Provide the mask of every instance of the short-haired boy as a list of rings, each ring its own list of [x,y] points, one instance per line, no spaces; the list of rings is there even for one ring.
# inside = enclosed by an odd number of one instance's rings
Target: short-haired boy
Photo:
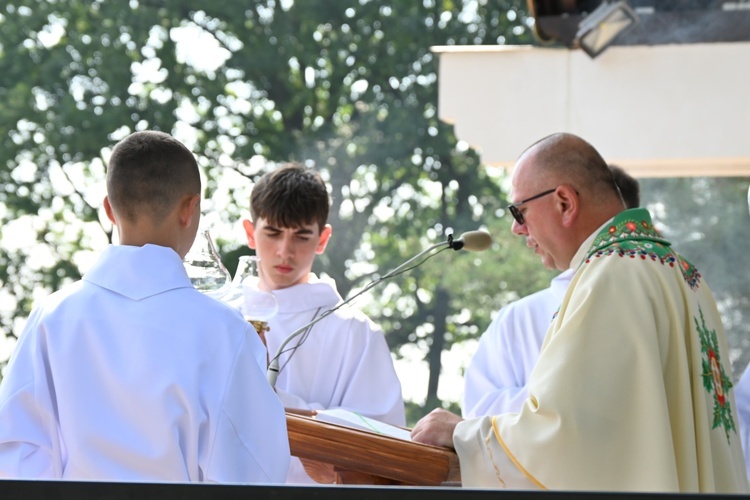
[[[316,255],[324,252],[333,230],[327,222],[330,205],[330,199],[325,183],[315,170],[296,164],[287,164],[262,176],[253,188],[251,196],[251,220],[243,221],[249,244],[260,259],[260,289],[274,292],[279,304],[279,312],[269,321],[270,331],[265,335],[269,352],[272,357],[288,335],[307,324],[342,301],[333,280],[319,278],[310,272]],[[390,353],[381,330],[361,312],[349,306],[345,306],[317,323],[288,345],[280,360],[280,369],[276,389],[285,407],[318,410],[334,408],[344,408],[384,422],[404,426],[405,416],[401,388]],[[312,482],[297,459],[293,458],[288,481],[294,483]]]
[[[264,378],[265,350],[254,330],[230,307],[195,290],[181,262],[194,240],[199,223],[201,182],[195,157],[184,145],[166,133],[147,131],[131,134],[116,145],[109,161],[104,209],[119,233],[119,244],[108,247],[81,280],[51,295],[31,313],[0,387],[0,477],[130,481],[283,482],[288,469],[289,452],[283,408]]]

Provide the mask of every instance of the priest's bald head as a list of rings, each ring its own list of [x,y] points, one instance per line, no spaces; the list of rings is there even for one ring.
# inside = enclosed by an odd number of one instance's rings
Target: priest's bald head
[[[512,175],[511,204],[510,210],[514,218],[512,233],[525,237],[528,245],[541,257],[544,264],[548,267],[564,270],[570,267],[571,260],[580,246],[592,233],[613,216],[625,209],[625,204],[608,165],[594,147],[580,137],[566,133],[556,133],[538,141],[525,150],[517,161]]]

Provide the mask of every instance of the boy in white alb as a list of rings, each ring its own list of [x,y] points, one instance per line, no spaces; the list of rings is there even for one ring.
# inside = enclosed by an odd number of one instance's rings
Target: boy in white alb
[[[273,292],[279,303],[278,314],[268,322],[270,329],[265,336],[270,356],[274,357],[281,343],[291,334],[341,302],[341,298],[332,280],[319,278],[310,272],[316,255],[323,253],[333,230],[327,223],[330,201],[326,185],[317,172],[299,165],[288,164],[263,176],[254,187],[251,196],[251,213],[253,221],[243,220],[250,248],[254,248],[260,260],[259,288]],[[381,330],[361,312],[346,306],[317,323],[290,343],[280,357],[280,368],[276,390],[285,407],[316,410],[335,408],[344,408],[381,421],[401,426],[406,423],[400,383],[396,374],[390,353]],[[313,483],[297,459],[293,458],[287,483]]]
[[[482,336],[465,374],[462,414],[465,419],[520,410],[528,395],[526,388],[529,376],[538,358],[545,336],[555,314],[561,303],[573,275],[573,270],[567,270],[555,277],[547,288],[520,299],[502,308]]]
[[[750,478],[750,365],[744,372],[735,386],[735,391],[737,407],[739,430],[742,446],[745,458],[748,477]]]
[[[200,216],[200,176],[195,158],[186,147],[166,133],[147,131],[130,135],[115,146],[108,166],[105,211],[118,230],[121,244],[108,247],[83,279],[51,295],[31,313],[0,387],[0,478],[61,478],[74,480],[275,483],[284,482],[290,458],[283,408],[265,379],[265,349],[253,329],[235,310],[196,291],[181,262],[194,240]]]

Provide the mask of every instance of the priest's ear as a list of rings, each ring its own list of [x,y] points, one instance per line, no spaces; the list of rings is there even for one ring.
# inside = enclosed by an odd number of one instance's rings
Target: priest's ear
[[[579,193],[570,184],[562,184],[556,189],[555,197],[556,209],[560,215],[563,226],[567,228],[571,227],[577,218],[580,210],[580,204]]]

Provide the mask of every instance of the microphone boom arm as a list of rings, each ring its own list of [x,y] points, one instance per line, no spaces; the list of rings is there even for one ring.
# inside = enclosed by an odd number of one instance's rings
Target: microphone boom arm
[[[471,251],[482,251],[488,248],[492,241],[489,233],[480,231],[471,231],[461,235],[459,239],[454,239],[452,234],[448,235],[447,241],[440,242],[429,247],[379,278],[369,283],[361,290],[351,297],[346,299],[295,331],[282,342],[275,355],[270,361],[267,371],[267,380],[274,389],[280,370],[280,357],[287,345],[294,339],[306,332],[311,327],[337,310],[383,281],[394,276],[407,269],[412,263],[439,248],[446,247],[458,250],[464,248]],[[427,258],[436,254],[431,254]]]
[[[288,344],[311,327],[337,310],[341,307],[349,303],[362,294],[368,291],[384,280],[396,275],[416,260],[440,247],[452,244],[452,235],[448,241],[435,244],[429,247],[376,280],[371,282],[361,290],[353,296],[343,301],[334,307],[328,310],[310,322],[296,330],[284,340],[277,350],[275,355],[270,362],[267,371],[267,380],[273,389],[275,386],[280,370],[280,356]]]

